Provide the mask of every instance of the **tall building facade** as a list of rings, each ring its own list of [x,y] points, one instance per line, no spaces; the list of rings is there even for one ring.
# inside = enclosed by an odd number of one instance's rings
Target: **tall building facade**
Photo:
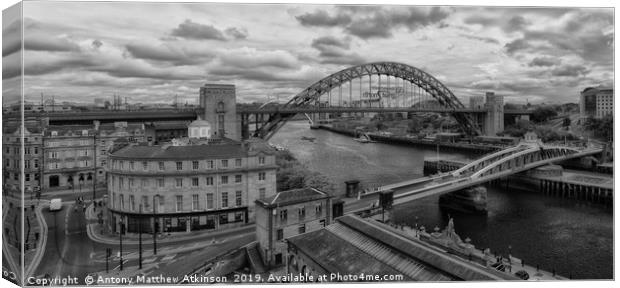
[[[20,194],[23,188],[26,197],[30,197],[37,191],[41,190],[41,177],[43,169],[42,165],[43,149],[42,145],[43,139],[43,132],[40,127],[33,125],[23,125],[23,134],[21,125],[4,127],[2,144],[3,154],[3,193],[16,196]]]
[[[200,97],[199,99],[200,107],[204,109],[204,113],[202,115],[202,119],[208,121],[214,126],[212,130],[212,136],[220,137],[224,137],[235,140],[240,140],[241,135],[240,124],[237,119],[236,110],[236,93],[234,85],[226,84],[206,84],[200,87],[199,93]]]
[[[266,198],[276,193],[276,167],[273,149],[262,143],[240,142],[224,138],[201,137],[209,130],[210,124],[192,123],[188,134],[195,137],[176,140],[164,145],[129,145],[110,154],[108,162],[108,195],[109,223],[112,231],[118,231],[122,222],[129,232],[137,232],[139,221],[143,221],[143,231],[152,231],[154,226],[159,232],[188,232],[196,230],[213,230],[230,228],[245,224],[254,218],[254,202],[259,198]]]
[[[599,119],[609,115],[613,115],[614,112],[613,107],[613,97],[614,93],[613,88],[605,87],[589,87],[580,92],[580,100],[579,104],[580,110],[580,119],[595,118]]]

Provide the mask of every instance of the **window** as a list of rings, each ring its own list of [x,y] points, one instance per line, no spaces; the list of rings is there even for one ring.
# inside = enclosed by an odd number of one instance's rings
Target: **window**
[[[144,187],[148,187],[148,180],[146,179],[142,179],[141,182],[141,186]]]
[[[25,154],[28,155],[29,155],[31,150],[30,147],[25,147]]]
[[[228,160],[221,160],[221,164],[223,168],[227,168],[228,166]]]
[[[305,207],[301,207],[297,209],[299,210],[298,211],[299,219],[302,220],[305,218]]]
[[[197,170],[199,167],[199,162],[197,161],[192,161],[192,166],[193,170]]]
[[[266,194],[266,188],[260,188],[259,191],[259,199],[265,198]]]
[[[34,154],[38,154],[38,147],[34,147]]]
[[[192,178],[192,186],[196,187],[199,186],[199,178]]]
[[[209,169],[213,169],[214,167],[214,161],[210,160],[208,161],[207,162],[207,168]]]
[[[39,163],[38,159],[34,159],[34,163],[32,164],[34,164],[34,168],[38,168],[39,167]]]
[[[259,180],[260,181],[264,181],[266,178],[266,173],[264,172],[259,172],[258,176]]]
[[[145,210],[146,210],[148,202],[148,196],[142,196],[141,201],[142,209]]]
[[[122,194],[119,195],[120,205],[121,209],[123,210],[125,209],[124,202],[124,195]]]
[[[283,235],[283,229],[278,229],[277,232],[277,239],[275,240],[282,240],[284,238]]]
[[[30,169],[30,160],[24,160],[24,168],[26,169]]]
[[[193,196],[192,194],[192,210],[197,211],[195,210],[199,210],[199,196],[198,194],[194,194]]]
[[[125,178],[121,177],[119,179],[119,188],[123,188],[124,186],[124,179]]]
[[[242,191],[236,191],[235,194],[235,205],[237,206],[241,206],[242,204]]]
[[[147,171],[146,170],[148,169],[148,163],[145,161],[142,162],[143,170]]]
[[[298,231],[299,234],[302,234],[306,232],[306,228],[305,224],[303,224],[299,226]]]
[[[226,213],[222,214],[220,214],[220,224],[227,224],[228,222],[228,214]]]
[[[207,195],[206,193],[206,201],[207,209],[213,209],[214,207],[214,202],[213,195],[212,193],[208,193]]]
[[[262,156],[258,158],[259,160],[259,165],[264,165],[265,163],[265,158],[266,157]]]
[[[325,219],[323,219],[319,221],[320,225],[323,227],[327,226],[326,225]]]
[[[222,201],[221,206],[223,208],[227,208],[228,206],[228,193],[226,192],[222,192],[221,195],[221,203]]]
[[[241,183],[242,181],[242,175],[235,175],[235,182],[237,183]]]
[[[279,214],[280,218],[280,220],[282,223],[286,223],[287,219],[287,211],[288,210],[285,209],[281,210]]]
[[[128,181],[129,188],[132,188],[134,185],[134,180],[133,178],[129,178]]]
[[[59,158],[58,157],[58,153],[56,152],[50,152],[50,158],[55,159]]]
[[[183,163],[181,162],[176,162],[176,169],[178,170],[182,170],[183,168]]]
[[[129,197],[130,209],[131,211],[135,211],[135,202],[134,195],[130,195]]]
[[[130,170],[134,170],[135,166],[134,168],[134,161],[130,161]]]
[[[159,170],[164,170],[164,162],[159,162],[158,165],[159,166]]]
[[[235,212],[234,217],[234,221],[237,222],[242,222],[243,220],[244,213],[242,212]]]
[[[27,173],[25,175],[25,181],[30,181],[30,175],[31,174]]]
[[[235,166],[237,167],[241,167],[242,165],[242,159],[235,159]]]
[[[124,169],[124,161],[120,161],[120,169]]]
[[[221,184],[228,184],[228,176],[221,176]]]
[[[178,178],[174,180],[176,181],[176,187],[182,187],[183,180],[182,178]]]
[[[315,213],[317,217],[323,216],[322,215],[322,204],[316,204],[315,209]]]
[[[183,196],[181,195],[177,195],[176,198],[176,212],[179,212],[183,210]]]
[[[213,184],[213,177],[207,177],[206,180],[206,185],[208,186],[212,186]]]
[[[164,187],[164,179],[162,178],[158,179],[157,178],[157,183],[158,187]]]

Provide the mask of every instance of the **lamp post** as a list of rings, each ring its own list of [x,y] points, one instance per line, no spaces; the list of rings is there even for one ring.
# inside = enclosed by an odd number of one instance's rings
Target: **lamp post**
[[[140,214],[137,219],[138,219],[139,240],[139,269],[142,269],[142,213],[143,205],[142,202],[139,206],[139,214]]]
[[[159,195],[155,195],[153,198],[153,244],[153,254],[156,255],[157,255],[157,245],[156,240],[158,227],[157,223],[158,224],[156,216],[156,210],[157,206],[156,203],[156,199],[159,200]]]
[[[119,267],[121,272],[123,270],[123,266],[122,249],[122,235],[124,231],[124,225],[122,217],[122,214],[119,218],[119,233],[120,249],[119,253],[120,263]]]

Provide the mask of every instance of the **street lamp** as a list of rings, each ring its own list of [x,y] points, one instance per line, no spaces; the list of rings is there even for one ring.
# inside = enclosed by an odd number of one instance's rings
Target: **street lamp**
[[[139,269],[142,269],[142,212],[143,206],[142,202],[139,206],[138,226],[139,234]]]
[[[124,225],[122,215],[120,215],[119,220],[119,233],[120,249],[119,253],[120,263],[120,271],[124,270],[123,269],[123,265],[122,250],[122,235],[124,231]]]
[[[156,216],[156,210],[157,206],[156,203],[156,199],[159,200],[159,195],[155,195],[153,198],[153,212],[152,210],[153,216],[153,254],[156,255],[157,255],[157,245],[156,240],[158,229],[158,224]]]

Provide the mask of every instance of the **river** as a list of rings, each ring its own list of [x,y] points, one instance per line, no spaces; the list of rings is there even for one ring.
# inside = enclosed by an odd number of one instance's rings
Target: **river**
[[[496,186],[488,186],[488,215],[466,214],[440,209],[437,195],[394,207],[393,222],[410,225],[424,225],[429,231],[436,227],[445,228],[450,217],[454,218],[456,232],[464,239],[468,236],[478,248],[488,248],[504,255],[511,252],[513,256],[523,259],[527,264],[549,271],[554,270],[561,275],[578,279],[613,279],[613,213],[608,209],[567,199],[556,198],[539,194],[534,191],[507,190]],[[323,130],[310,130],[307,121],[288,122],[269,142],[288,148],[302,163],[326,176],[336,185],[336,194],[343,195],[345,191],[344,181],[354,179],[361,180],[361,184],[366,187],[387,184],[423,176],[423,159],[438,156],[443,158],[465,161],[481,157],[473,154],[437,151],[433,149],[377,143],[362,144],[346,136]],[[314,141],[304,140],[303,136],[316,138]]]

